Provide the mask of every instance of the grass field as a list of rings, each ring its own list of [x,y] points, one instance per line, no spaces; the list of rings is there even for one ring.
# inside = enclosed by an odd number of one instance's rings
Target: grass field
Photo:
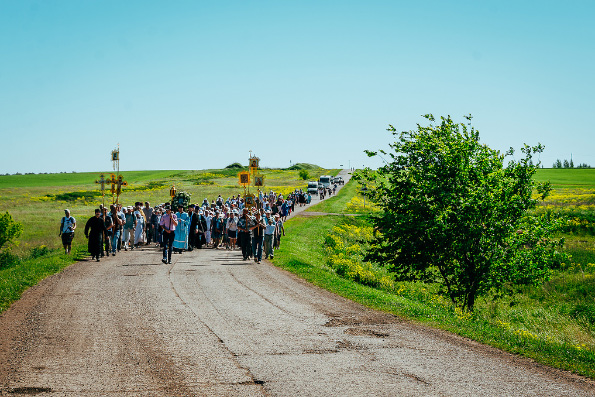
[[[539,182],[544,182],[549,181],[554,188],[561,188],[584,187],[593,189],[595,185],[595,169],[539,169],[534,179]]]

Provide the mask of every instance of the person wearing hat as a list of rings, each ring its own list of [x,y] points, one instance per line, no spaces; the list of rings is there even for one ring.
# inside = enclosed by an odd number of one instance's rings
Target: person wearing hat
[[[279,214],[276,214],[275,217],[276,231],[274,237],[273,248],[277,250],[280,246],[280,242],[281,236],[285,236],[285,232],[283,224],[283,222],[280,217]]]
[[[171,263],[171,259],[173,247],[173,243],[175,238],[175,231],[178,224],[178,220],[176,215],[172,213],[171,209],[168,204],[165,208],[166,213],[161,217],[159,225],[161,226],[163,233],[162,237],[163,241],[163,256],[162,263]]]
[[[63,246],[65,250],[65,254],[69,254],[71,251],[71,247],[72,241],[74,237],[74,231],[76,228],[76,219],[70,215],[69,209],[64,209],[65,216],[61,219],[61,223],[59,236],[61,237]]]

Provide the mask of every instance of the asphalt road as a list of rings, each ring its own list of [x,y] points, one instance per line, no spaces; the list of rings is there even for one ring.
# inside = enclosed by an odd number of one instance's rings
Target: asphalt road
[[[240,251],[204,249],[173,256],[172,265],[161,264],[161,254],[154,246],[122,253],[99,262],[85,261],[75,264],[31,289],[0,317],[0,394],[6,395],[93,396],[199,396],[203,395],[358,396],[372,395],[383,396],[419,395],[428,396],[595,396],[595,382],[550,368],[450,334],[409,323],[391,315],[371,310],[313,286],[265,262],[259,264],[242,260]]]

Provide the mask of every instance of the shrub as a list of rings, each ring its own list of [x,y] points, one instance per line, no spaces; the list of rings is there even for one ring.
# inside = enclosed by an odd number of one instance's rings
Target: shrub
[[[2,249],[4,245],[11,242],[15,239],[19,237],[22,232],[23,228],[22,224],[14,221],[11,215],[7,212],[4,214],[0,214],[0,249]]]
[[[18,256],[13,254],[9,251],[3,251],[5,252],[0,252],[0,270],[6,269],[18,265],[21,261],[21,260]]]

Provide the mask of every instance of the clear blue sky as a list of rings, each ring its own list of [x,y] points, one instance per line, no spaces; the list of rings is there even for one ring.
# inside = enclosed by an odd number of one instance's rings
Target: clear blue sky
[[[0,173],[111,170],[110,151],[120,143],[122,170],[220,168],[237,161],[246,164],[250,149],[261,158],[262,167],[286,167],[295,162],[314,163],[328,168],[378,166],[378,159],[368,159],[363,150],[385,148],[393,136],[385,130],[390,123],[400,130],[413,130],[423,114],[450,115],[458,122],[470,113],[484,143],[501,150],[541,142],[547,148],[540,158],[547,168],[558,158],[595,165],[595,131],[592,118],[595,105],[595,1],[374,1],[160,1],[0,0],[0,132],[3,150],[0,160]]]

